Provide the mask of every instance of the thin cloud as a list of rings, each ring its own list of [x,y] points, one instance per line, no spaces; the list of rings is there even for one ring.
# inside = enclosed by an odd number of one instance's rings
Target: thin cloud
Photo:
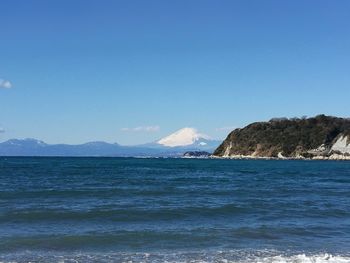
[[[130,128],[124,127],[126,128],[121,128],[121,131],[128,132],[157,132],[161,129],[160,128],[159,126],[140,126],[138,127]]]
[[[4,133],[6,131],[4,129],[0,127],[0,133]]]
[[[0,79],[0,88],[8,89],[12,88],[12,83],[10,81],[2,79]]]
[[[231,131],[237,128],[238,127],[232,126],[225,126],[227,127],[223,127],[215,128],[215,131]]]

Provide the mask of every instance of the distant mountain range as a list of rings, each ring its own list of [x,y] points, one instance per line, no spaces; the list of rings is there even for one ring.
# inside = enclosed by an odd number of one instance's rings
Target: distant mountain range
[[[48,144],[42,141],[34,139],[13,139],[0,143],[0,156],[97,156],[148,157],[171,157],[182,156],[185,152],[192,151],[204,151],[213,152],[221,142],[221,141],[211,139],[209,136],[199,133],[196,129],[190,128],[184,128],[161,139],[151,143],[134,146],[124,146],[114,143],[115,144],[99,141],[86,143],[77,145],[61,144]]]

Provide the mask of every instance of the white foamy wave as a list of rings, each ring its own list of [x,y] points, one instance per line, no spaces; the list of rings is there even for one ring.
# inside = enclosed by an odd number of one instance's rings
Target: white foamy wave
[[[251,262],[272,263],[337,263],[346,263],[350,262],[350,257],[340,256],[335,256],[327,254],[319,255],[313,255],[309,256],[304,254],[299,254],[301,255],[288,256],[290,257],[282,256],[276,256],[259,259],[258,257],[256,260],[251,261],[247,261],[243,260],[239,262]]]
[[[59,263],[78,262],[103,262],[148,263],[158,263],[162,262],[173,263],[210,263],[214,262],[219,263],[350,263],[350,255],[335,255],[324,253],[325,254],[308,255],[304,254],[288,255],[279,254],[279,255],[267,251],[254,253],[253,254],[239,251],[237,252],[217,252],[213,253],[197,252],[175,253],[108,253],[104,254],[100,253],[84,254],[73,254],[68,255],[62,254],[42,254],[38,255],[18,254],[14,257],[8,255],[4,258],[0,257],[0,263],[35,262],[55,262]]]

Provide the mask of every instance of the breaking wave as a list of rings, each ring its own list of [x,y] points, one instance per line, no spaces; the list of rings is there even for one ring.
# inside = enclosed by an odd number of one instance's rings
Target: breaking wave
[[[79,253],[67,255],[68,254],[57,254],[37,253],[35,254],[25,253],[0,257],[0,262],[6,263],[25,262],[87,262],[127,262],[129,263],[138,262],[149,263],[147,262],[158,263],[164,262],[171,263],[207,263],[211,262],[230,263],[346,263],[350,262],[350,255],[334,255],[325,253],[311,254],[299,253],[301,254],[288,255],[275,251],[219,251],[215,252],[187,252],[165,253],[101,253],[79,254]]]

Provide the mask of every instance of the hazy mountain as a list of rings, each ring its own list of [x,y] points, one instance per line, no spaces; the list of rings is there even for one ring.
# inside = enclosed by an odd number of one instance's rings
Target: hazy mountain
[[[13,139],[0,143],[0,156],[141,156],[154,156],[158,157],[177,156],[182,156],[186,151],[193,150],[204,150],[212,152],[220,143],[220,141],[211,140],[208,136],[198,133],[195,129],[189,128],[184,128],[174,133],[155,142],[142,145],[132,146],[124,146],[114,143],[115,144],[100,141],[81,144],[77,145],[61,144],[48,144],[42,141],[34,139]]]
[[[21,140],[17,139],[13,139],[2,143],[0,143],[0,155],[3,156],[136,156],[155,155],[159,154],[159,151],[155,149],[150,149],[141,147],[121,146],[117,144],[112,144],[104,142],[91,142],[79,145],[57,144],[47,144],[39,140],[31,139],[25,139]]]

